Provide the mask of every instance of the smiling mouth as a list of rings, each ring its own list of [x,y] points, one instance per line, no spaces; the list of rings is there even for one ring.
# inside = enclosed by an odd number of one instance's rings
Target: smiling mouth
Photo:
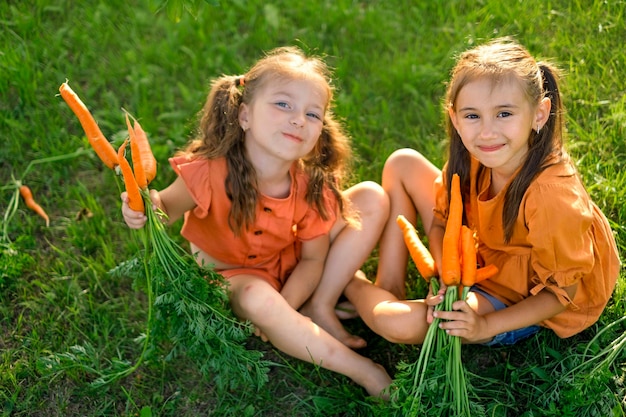
[[[479,149],[484,152],[491,152],[496,151],[504,147],[504,144],[497,144],[499,145],[482,146],[478,146]]]
[[[303,140],[301,137],[287,133],[283,133],[284,136],[289,139],[298,142],[303,142]]]

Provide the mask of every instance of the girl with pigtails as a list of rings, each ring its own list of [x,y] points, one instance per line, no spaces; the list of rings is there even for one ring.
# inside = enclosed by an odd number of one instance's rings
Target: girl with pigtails
[[[433,316],[441,318],[439,326],[451,335],[461,337],[464,342],[490,345],[511,345],[546,328],[563,338],[573,336],[596,322],[610,298],[620,270],[618,251],[608,220],[589,196],[564,145],[564,111],[557,67],[549,62],[539,62],[520,44],[510,38],[500,38],[463,52],[452,71],[444,104],[449,146],[447,162],[441,171],[415,150],[405,149],[395,151],[388,159],[383,170],[382,185],[390,198],[390,216],[380,242],[380,258],[375,285],[359,273],[347,286],[345,293],[363,319],[375,332],[395,343],[422,343]],[[408,254],[395,219],[401,214],[414,223],[418,215],[428,236],[430,250],[437,265],[441,265],[443,239],[448,211],[452,174],[459,174],[466,225],[476,233],[479,266],[494,265],[499,269],[496,275],[471,287],[466,301],[455,301],[452,311],[433,311],[433,306],[443,301],[443,287],[439,294],[430,294],[425,300],[406,300],[404,286]]]
[[[212,266],[227,279],[230,300],[235,315],[254,324],[257,335],[288,355],[345,375],[360,385],[372,396],[385,396],[391,379],[383,367],[356,353],[352,348],[364,346],[364,340],[345,331],[333,310],[342,290],[374,248],[387,218],[388,202],[382,188],[373,182],[365,182],[343,190],[351,150],[348,137],[332,113],[333,93],[329,69],[320,58],[307,56],[298,48],[284,47],[271,51],[242,76],[221,76],[214,81],[201,114],[197,136],[169,161],[179,177],[162,191],[150,190],[153,203],[167,214],[169,225],[184,216],[181,233],[190,243],[191,250],[199,263]],[[124,220],[130,228],[142,228],[147,216],[129,209],[126,195],[122,194]]]

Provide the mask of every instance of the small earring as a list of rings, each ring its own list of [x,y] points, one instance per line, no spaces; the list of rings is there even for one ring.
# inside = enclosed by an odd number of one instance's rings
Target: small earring
[[[539,134],[541,129],[541,128],[538,123],[537,126],[536,133]]]

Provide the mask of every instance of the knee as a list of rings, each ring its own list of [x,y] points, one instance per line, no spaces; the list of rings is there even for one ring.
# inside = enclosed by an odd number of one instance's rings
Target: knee
[[[390,207],[390,202],[388,197],[381,185],[373,181],[364,181],[358,185],[359,191],[357,195],[352,201],[356,206],[361,218],[380,218],[384,224],[388,215]]]
[[[427,326],[425,326],[420,323],[410,322],[394,317],[390,318],[382,316],[378,316],[375,320],[375,324],[374,328],[378,329],[376,333],[391,343],[402,344],[422,344]]]
[[[387,159],[383,168],[383,176],[388,175],[398,175],[407,170],[412,168],[421,161],[425,161],[425,157],[422,154],[415,150],[410,148],[404,148],[394,151]]]
[[[241,319],[249,320],[257,326],[260,319],[268,316],[276,309],[277,297],[281,297],[279,293],[274,290],[269,284],[262,280],[258,279],[254,279],[239,288],[235,291],[231,293],[231,302],[234,310]]]

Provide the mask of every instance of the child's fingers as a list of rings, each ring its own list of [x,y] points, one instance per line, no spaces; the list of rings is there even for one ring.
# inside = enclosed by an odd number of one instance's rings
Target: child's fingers
[[[434,314],[434,308],[430,306],[427,309],[427,315],[426,319],[429,324],[433,322],[434,317],[433,312]]]
[[[130,208],[128,204],[129,200],[126,192],[123,192],[120,196],[122,203],[122,213],[124,220],[129,228],[134,229],[140,229],[146,224],[147,218],[143,212],[135,211]]]
[[[435,295],[429,294],[425,299],[425,301],[428,306],[433,307],[441,303],[444,299],[444,295],[439,293]]]
[[[254,332],[255,336],[260,337],[263,342],[267,342],[269,340],[265,334],[257,327],[255,325],[254,330]]]

